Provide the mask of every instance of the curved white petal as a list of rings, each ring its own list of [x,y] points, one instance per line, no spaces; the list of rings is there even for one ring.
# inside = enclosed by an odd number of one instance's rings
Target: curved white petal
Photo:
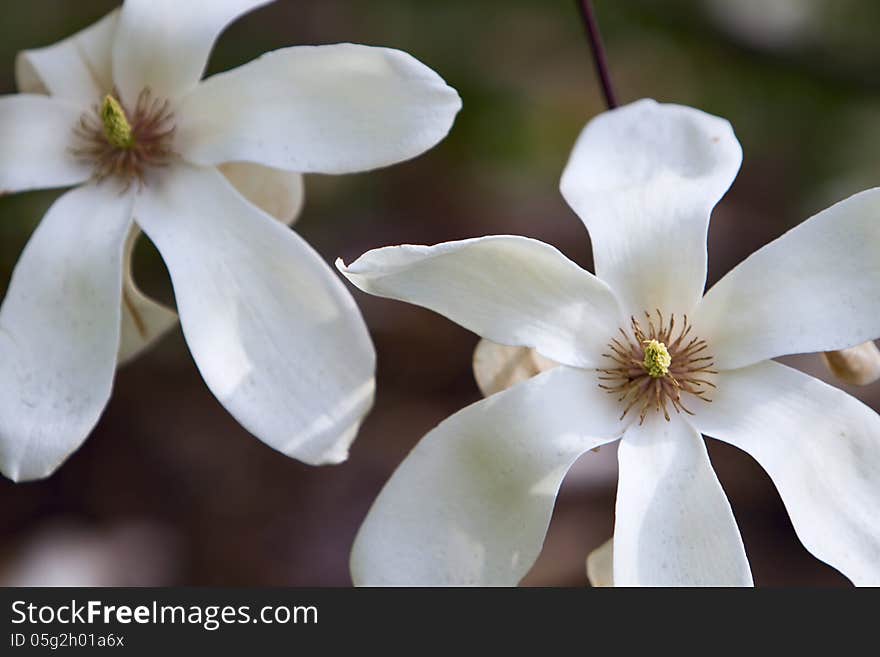
[[[85,109],[98,101],[113,89],[111,57],[112,45],[120,10],[114,10],[93,25],[58,43],[48,47],[20,52],[16,58],[15,71],[17,86],[22,93],[49,94],[55,97],[71,101]]]
[[[602,353],[622,322],[615,297],[605,284],[568,259],[553,247],[536,240],[515,236],[490,236],[427,246],[404,245],[370,250],[347,267],[339,260],[336,264],[351,282],[365,292],[412,303],[434,310],[479,335],[501,344],[533,347],[546,357],[572,366],[594,367],[600,364]]]
[[[431,148],[446,136],[461,105],[458,94],[428,67],[402,51],[351,44],[294,47],[271,52],[244,66],[207,79],[181,100],[178,110],[178,132],[176,142],[185,159],[208,166],[230,161],[250,161],[278,168],[306,173],[344,173],[373,169],[410,159]]]
[[[157,341],[160,337],[177,324],[177,314],[172,310],[146,296],[137,286],[133,276],[132,265],[133,250],[141,232],[135,225],[129,233],[124,250],[121,331],[118,365],[122,366],[135,358]]]
[[[218,168],[239,192],[265,212],[288,225],[294,225],[304,204],[305,194],[303,176],[299,173],[270,168],[257,164],[242,162],[221,164]]]
[[[837,350],[880,337],[880,246],[880,187],[855,195],[826,209],[751,255],[709,290],[694,316],[694,332],[707,340],[714,350],[716,366],[723,369],[733,369],[786,354]]]
[[[609,539],[589,554],[586,561],[586,567],[588,579],[592,587],[613,587],[613,539]]]
[[[201,78],[214,43],[224,28],[242,15],[268,3],[273,0],[125,0],[119,19],[112,50],[113,78],[123,100],[133,105],[143,87],[149,87],[155,96],[162,98],[175,98],[193,88]]]
[[[73,143],[73,131],[81,115],[81,111],[68,103],[40,95],[23,95],[0,96],[0,193],[9,193],[37,189],[71,186],[85,181],[91,176],[92,168],[77,161],[69,151]]]
[[[287,225],[293,225],[297,220],[304,201],[303,175],[296,173],[283,171],[249,163],[229,163],[218,167],[226,178],[242,195],[262,210]],[[131,233],[126,247],[125,276],[123,286],[123,306],[119,363],[123,365],[137,357],[178,323],[177,313],[144,295],[137,286],[133,277],[131,255],[140,231],[136,227]]]
[[[622,432],[617,404],[597,387],[594,373],[567,367],[560,367],[478,402],[449,417],[421,440],[398,468],[375,501],[356,538],[351,557],[352,574],[355,585],[516,585],[532,566],[541,549],[560,484],[571,465],[583,452],[614,439]]]
[[[638,315],[658,308],[668,313],[688,313],[701,298],[706,279],[706,241],[710,212],[734,180],[742,159],[741,148],[728,121],[688,107],[642,100],[597,116],[582,131],[561,179],[561,194],[586,225],[592,241],[596,273],[615,291],[628,314]]]
[[[880,418],[877,413],[846,393],[809,376],[780,364],[769,361],[738,370],[720,373],[713,403],[702,406],[693,423],[700,431],[736,446],[752,455],[768,473],[777,487],[801,542],[816,557],[836,568],[858,585],[880,586]]]
[[[164,258],[170,272],[185,338],[205,381],[218,399],[248,430],[275,449],[311,464],[342,462],[373,399],[375,356],[365,325],[349,292],[328,266],[299,236],[243,199],[215,169],[197,169],[181,164],[160,184],[140,196],[136,208],[138,222]]]
[[[7,477],[19,481],[47,477],[83,442],[98,420],[111,393],[119,339],[123,244],[131,222],[132,200],[109,185],[99,186],[88,185],[65,194],[52,206],[32,236],[18,262],[0,313],[0,469]]]
[[[684,419],[677,415],[667,422],[660,413],[653,413],[646,419],[644,425],[632,425],[618,447],[619,473],[613,555],[613,579],[615,586],[752,586],[752,578],[739,531],[727,499],[711,466],[703,439]]]

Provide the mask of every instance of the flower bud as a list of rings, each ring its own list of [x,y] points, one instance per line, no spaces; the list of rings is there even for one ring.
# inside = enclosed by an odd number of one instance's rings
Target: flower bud
[[[608,540],[589,554],[586,561],[586,569],[588,579],[592,587],[613,587],[613,538]]]
[[[847,384],[858,385],[866,385],[880,379],[880,352],[874,342],[866,342],[857,346],[841,350],[823,353],[823,358],[829,370],[839,379]]]
[[[473,360],[473,370],[476,381],[483,395],[487,397],[535,376],[558,365],[558,363],[542,356],[536,350],[526,347],[512,347],[495,343],[483,338],[475,349]]]

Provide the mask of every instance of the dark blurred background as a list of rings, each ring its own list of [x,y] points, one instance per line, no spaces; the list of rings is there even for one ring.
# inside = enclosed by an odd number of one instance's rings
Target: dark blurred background
[[[375,339],[379,357],[378,399],[345,465],[313,468],[282,456],[246,433],[213,398],[197,373],[178,328],[137,361],[119,370],[113,397],[95,432],[54,476],[43,482],[18,485],[0,479],[0,581],[7,583],[254,585],[349,585],[348,552],[357,529],[383,482],[418,439],[441,419],[479,398],[470,368],[477,337],[425,309],[356,294]],[[592,267],[588,236],[558,193],[558,180],[575,139],[586,120],[604,109],[573,0],[405,1],[280,0],[235,23],[220,39],[210,63],[212,73],[237,66],[268,50],[290,45],[349,41],[405,49],[439,72],[461,94],[465,106],[448,140],[421,158],[382,171],[342,177],[307,176],[307,203],[296,229],[328,260],[351,260],[372,247],[401,243],[430,243],[496,233],[522,234],[551,242],[583,266]],[[745,150],[743,172],[715,212],[710,233],[710,284],[758,247],[840,198],[880,182],[880,4],[869,0],[597,0],[614,79],[623,103],[643,97],[692,105],[730,119]],[[710,439],[710,454],[737,516],[758,585],[841,585],[847,581],[801,548],[770,480],[747,455]],[[616,481],[615,448],[584,455],[563,485],[543,554],[525,584],[586,586],[584,558],[611,535]],[[51,44],[95,21],[119,3],[112,0],[5,2],[0,42],[0,93],[14,93],[13,62],[17,50]],[[58,193],[28,193],[0,199],[0,287],[4,290],[23,244]],[[158,298],[173,302],[166,271],[152,246],[142,239],[135,259],[139,283]],[[817,355],[787,361],[827,379]],[[880,385],[850,391],[880,409]]]

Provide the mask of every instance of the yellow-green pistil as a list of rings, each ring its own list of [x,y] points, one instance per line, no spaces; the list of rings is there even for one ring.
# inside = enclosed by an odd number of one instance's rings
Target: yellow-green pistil
[[[135,145],[134,132],[122,106],[112,95],[106,95],[102,104],[100,114],[103,125],[104,134],[110,145],[121,149],[130,149]]]
[[[644,343],[644,353],[643,366],[651,378],[660,378],[666,376],[669,372],[669,368],[672,362],[672,358],[665,344],[654,339],[650,339]]]

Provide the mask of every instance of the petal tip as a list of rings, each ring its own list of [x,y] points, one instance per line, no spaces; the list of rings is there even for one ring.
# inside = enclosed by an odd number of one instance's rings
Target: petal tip
[[[350,451],[347,446],[346,448],[331,452],[327,454],[319,461],[314,465],[323,466],[330,466],[339,465],[347,461],[350,455]]]
[[[17,461],[10,463],[6,463],[0,466],[0,472],[5,477],[14,483],[18,484],[39,481],[47,478],[55,472],[60,465],[48,468],[44,465],[37,467],[29,467],[27,463]]]

